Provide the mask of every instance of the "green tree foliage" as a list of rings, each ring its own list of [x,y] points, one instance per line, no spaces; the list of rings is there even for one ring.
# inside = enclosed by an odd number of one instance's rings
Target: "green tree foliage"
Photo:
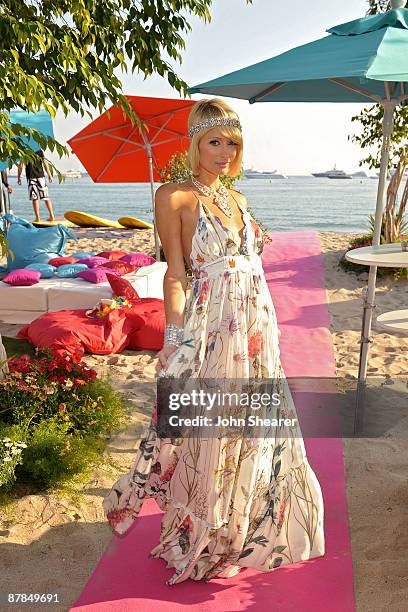
[[[374,15],[382,12],[386,12],[390,10],[391,6],[390,5],[390,1],[388,0],[368,0],[369,8],[367,12],[368,15]]]
[[[390,142],[388,170],[392,176],[387,189],[387,198],[382,225],[381,237],[386,242],[394,242],[400,240],[406,229],[406,225],[404,221],[405,212],[408,201],[408,184],[407,182],[398,203],[399,190],[404,177],[404,171],[408,163],[407,143],[408,139],[408,106],[398,106],[395,110],[393,128]],[[364,159],[360,160],[360,165],[366,164],[371,168],[379,168],[381,159],[382,139],[382,126],[384,114],[383,105],[377,104],[363,110],[360,114],[352,117],[352,121],[358,122],[361,128],[360,132],[351,136],[351,140],[359,144],[362,149],[369,147],[372,152],[368,153]],[[385,0],[369,0],[368,14],[373,15],[390,9],[390,3]]]
[[[361,132],[350,137],[352,141],[356,142],[363,148],[374,148],[373,154],[368,154],[365,158],[360,161],[360,165],[366,164],[371,168],[379,168],[381,155],[382,137],[382,124],[384,112],[382,105],[377,104],[363,110],[360,114],[352,117],[352,121],[360,122],[361,126]],[[408,135],[408,107],[400,107],[396,109],[394,116],[394,122],[390,152],[389,168],[397,165],[401,157],[405,152],[406,143]],[[368,0],[369,7],[366,15],[373,15],[390,10],[391,6],[389,0]]]
[[[33,129],[29,130],[17,124],[11,125],[8,120],[8,111],[17,107],[34,113],[44,107],[53,117],[59,109],[67,116],[71,109],[83,115],[95,108],[102,112],[107,103],[121,104],[125,112],[135,119],[122,91],[122,84],[118,75],[118,71],[139,71],[146,78],[156,73],[166,78],[172,87],[185,95],[188,85],[177,75],[170,62],[181,62],[181,51],[185,49],[184,36],[192,29],[188,19],[195,16],[206,22],[210,21],[212,0],[0,0],[0,160],[10,159],[10,166],[18,160],[35,161],[37,156],[21,141],[21,136],[29,136],[42,148],[56,149],[60,157],[68,151],[61,144]]]
[[[377,104],[368,108],[364,108],[360,114],[352,117],[352,121],[360,123],[361,128],[359,133],[351,136],[350,139],[354,142],[358,143],[362,149],[368,148],[372,148],[372,153],[368,153],[364,159],[360,160],[359,165],[367,164],[371,168],[379,168],[381,158],[382,136],[382,125],[384,113],[384,109],[381,105]],[[408,107],[400,107],[396,108],[394,115],[394,121],[389,153],[389,169],[397,165],[407,146],[408,132]]]

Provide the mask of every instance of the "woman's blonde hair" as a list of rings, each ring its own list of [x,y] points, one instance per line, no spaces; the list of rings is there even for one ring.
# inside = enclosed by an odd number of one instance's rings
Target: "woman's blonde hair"
[[[225,117],[238,118],[236,113],[224,100],[216,98],[200,100],[193,106],[188,119],[189,130],[192,126],[212,118],[223,118]],[[239,128],[232,126],[218,126],[224,136],[229,138],[238,145],[238,153],[231,165],[230,176],[237,176],[241,172],[243,151],[243,145],[242,134]],[[199,143],[202,137],[212,129],[212,126],[201,130],[192,136],[187,156],[187,164],[194,176],[199,173],[199,161],[200,157],[199,148]]]

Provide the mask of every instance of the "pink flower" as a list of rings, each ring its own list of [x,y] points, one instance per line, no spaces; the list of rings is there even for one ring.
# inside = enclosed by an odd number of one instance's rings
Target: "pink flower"
[[[25,383],[26,382],[18,381],[17,384],[18,389],[22,391],[29,392],[30,390],[30,386]]]

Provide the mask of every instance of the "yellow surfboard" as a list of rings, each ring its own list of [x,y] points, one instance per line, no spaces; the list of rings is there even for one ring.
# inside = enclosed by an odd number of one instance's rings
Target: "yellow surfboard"
[[[50,227],[58,225],[63,225],[70,228],[75,226],[75,224],[68,220],[64,219],[58,219],[60,220],[50,221],[34,221],[30,222],[35,226],[40,228],[43,227]]]
[[[153,225],[150,223],[144,221],[135,217],[129,216],[123,216],[118,219],[118,222],[123,226],[127,228],[138,229],[153,229]]]
[[[115,221],[95,216],[94,215],[79,211],[68,211],[64,213],[64,217],[69,221],[80,227],[106,227],[113,228],[124,229],[124,226],[119,223]]]

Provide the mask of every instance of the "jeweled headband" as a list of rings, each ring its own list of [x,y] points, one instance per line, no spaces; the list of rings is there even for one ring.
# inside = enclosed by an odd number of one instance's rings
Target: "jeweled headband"
[[[242,128],[239,119],[235,118],[225,117],[221,117],[219,118],[212,118],[196,124],[192,126],[189,130],[189,134],[190,138],[196,133],[197,133],[203,129],[211,127],[220,126],[232,126],[237,128],[242,131]]]

